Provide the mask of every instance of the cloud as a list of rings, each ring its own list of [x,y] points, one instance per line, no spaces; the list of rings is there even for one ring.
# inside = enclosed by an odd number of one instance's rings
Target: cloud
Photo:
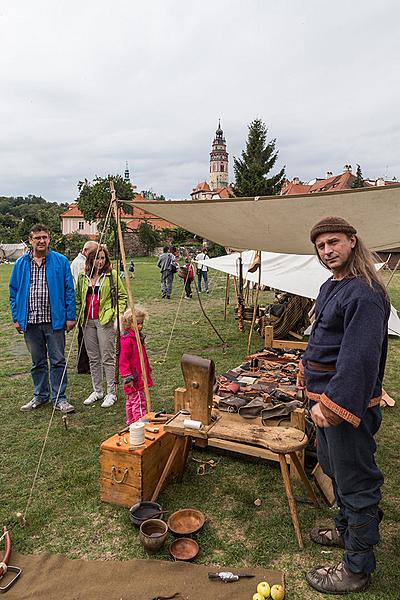
[[[36,2],[3,0],[0,12],[0,75],[3,89],[0,98],[0,195],[41,194],[49,200],[68,201],[75,199],[79,179],[123,171],[126,159],[139,189],[152,189],[169,197],[188,197],[194,184],[207,178],[209,154],[217,122],[221,117],[230,155],[230,176],[233,180],[233,156],[240,156],[246,140],[248,124],[257,116],[267,122],[270,137],[276,138],[280,164],[285,164],[288,175],[307,179],[324,174],[327,169],[338,173],[345,163],[361,164],[364,176],[399,175],[400,118],[398,114],[400,42],[397,30],[400,8],[396,0],[365,1],[362,6],[340,0],[333,4],[321,0],[268,2],[261,0],[204,0],[195,4],[177,0],[149,0],[146,4],[124,0],[112,4],[104,0],[61,3],[40,0]]]

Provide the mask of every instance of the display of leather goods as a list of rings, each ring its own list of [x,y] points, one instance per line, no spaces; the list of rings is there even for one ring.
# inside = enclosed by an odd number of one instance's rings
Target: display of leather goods
[[[264,401],[262,397],[258,396],[252,399],[249,403],[239,409],[238,412],[240,416],[246,418],[250,419],[255,418],[260,415],[265,407],[269,405]]]
[[[267,405],[262,409],[261,414],[262,423],[264,424],[269,419],[286,417],[297,408],[299,408],[303,405],[300,401],[294,400],[287,403],[283,403],[272,405]]]
[[[232,396],[219,400],[218,405],[219,410],[226,412],[237,413],[240,408],[248,404],[249,400],[250,399],[238,397],[233,395]]]
[[[288,391],[284,391],[278,388],[271,392],[272,399],[273,397],[273,402],[277,403],[287,403],[293,401],[296,397],[296,393],[291,393]]]

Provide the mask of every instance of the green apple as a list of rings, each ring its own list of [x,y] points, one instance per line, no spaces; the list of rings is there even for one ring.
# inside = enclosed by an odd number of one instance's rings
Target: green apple
[[[276,584],[272,586],[270,591],[272,600],[283,600],[285,595],[285,591],[283,587],[278,584]]]
[[[263,581],[257,585],[257,592],[264,598],[269,598],[270,596],[270,587],[268,583],[269,582]]]
[[[258,592],[253,595],[252,600],[264,600],[264,596]]]

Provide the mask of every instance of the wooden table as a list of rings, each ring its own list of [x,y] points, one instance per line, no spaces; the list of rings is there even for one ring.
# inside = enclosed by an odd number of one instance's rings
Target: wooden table
[[[263,426],[260,419],[253,419],[248,422],[234,414],[226,413],[220,413],[220,418],[199,430],[184,428],[184,420],[188,418],[187,414],[179,413],[165,425],[165,430],[175,435],[175,442],[170,456],[152,497],[152,501],[156,500],[168,475],[178,453],[187,458],[191,438],[201,441],[206,445],[268,459],[272,457],[279,462],[292,520],[299,548],[304,549],[296,505],[292,490],[287,462],[291,461],[297,470],[309,497],[315,506],[319,503],[296,452],[302,452],[308,442],[308,438],[304,432],[292,427],[273,427]]]

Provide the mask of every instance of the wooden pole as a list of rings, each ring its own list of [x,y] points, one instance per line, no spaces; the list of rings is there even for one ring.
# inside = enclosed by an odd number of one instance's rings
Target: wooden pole
[[[227,313],[227,308],[229,304],[230,286],[230,276],[231,275],[227,274],[226,287],[225,294],[224,313],[224,321],[226,321]]]
[[[243,311],[244,307],[243,290],[243,265],[241,252],[238,260],[239,264],[238,290],[238,320],[239,330],[242,334],[244,331],[244,318]]]
[[[261,282],[261,266],[260,264],[259,268],[258,289],[257,287],[256,297],[254,302],[254,306],[252,319],[248,340],[248,351],[247,349],[248,355],[250,352],[251,344],[254,328],[257,312],[259,297]]]
[[[151,402],[144,359],[142,345],[137,323],[135,312],[135,303],[130,283],[128,278],[127,282],[128,304],[132,312],[132,322],[137,342],[139,354],[140,364],[141,368],[147,407],[147,412],[151,412]],[[125,248],[120,221],[118,217],[118,206],[114,183],[113,181],[110,181],[110,186],[114,216],[116,221],[122,262],[125,274],[128,273],[127,268]]]

